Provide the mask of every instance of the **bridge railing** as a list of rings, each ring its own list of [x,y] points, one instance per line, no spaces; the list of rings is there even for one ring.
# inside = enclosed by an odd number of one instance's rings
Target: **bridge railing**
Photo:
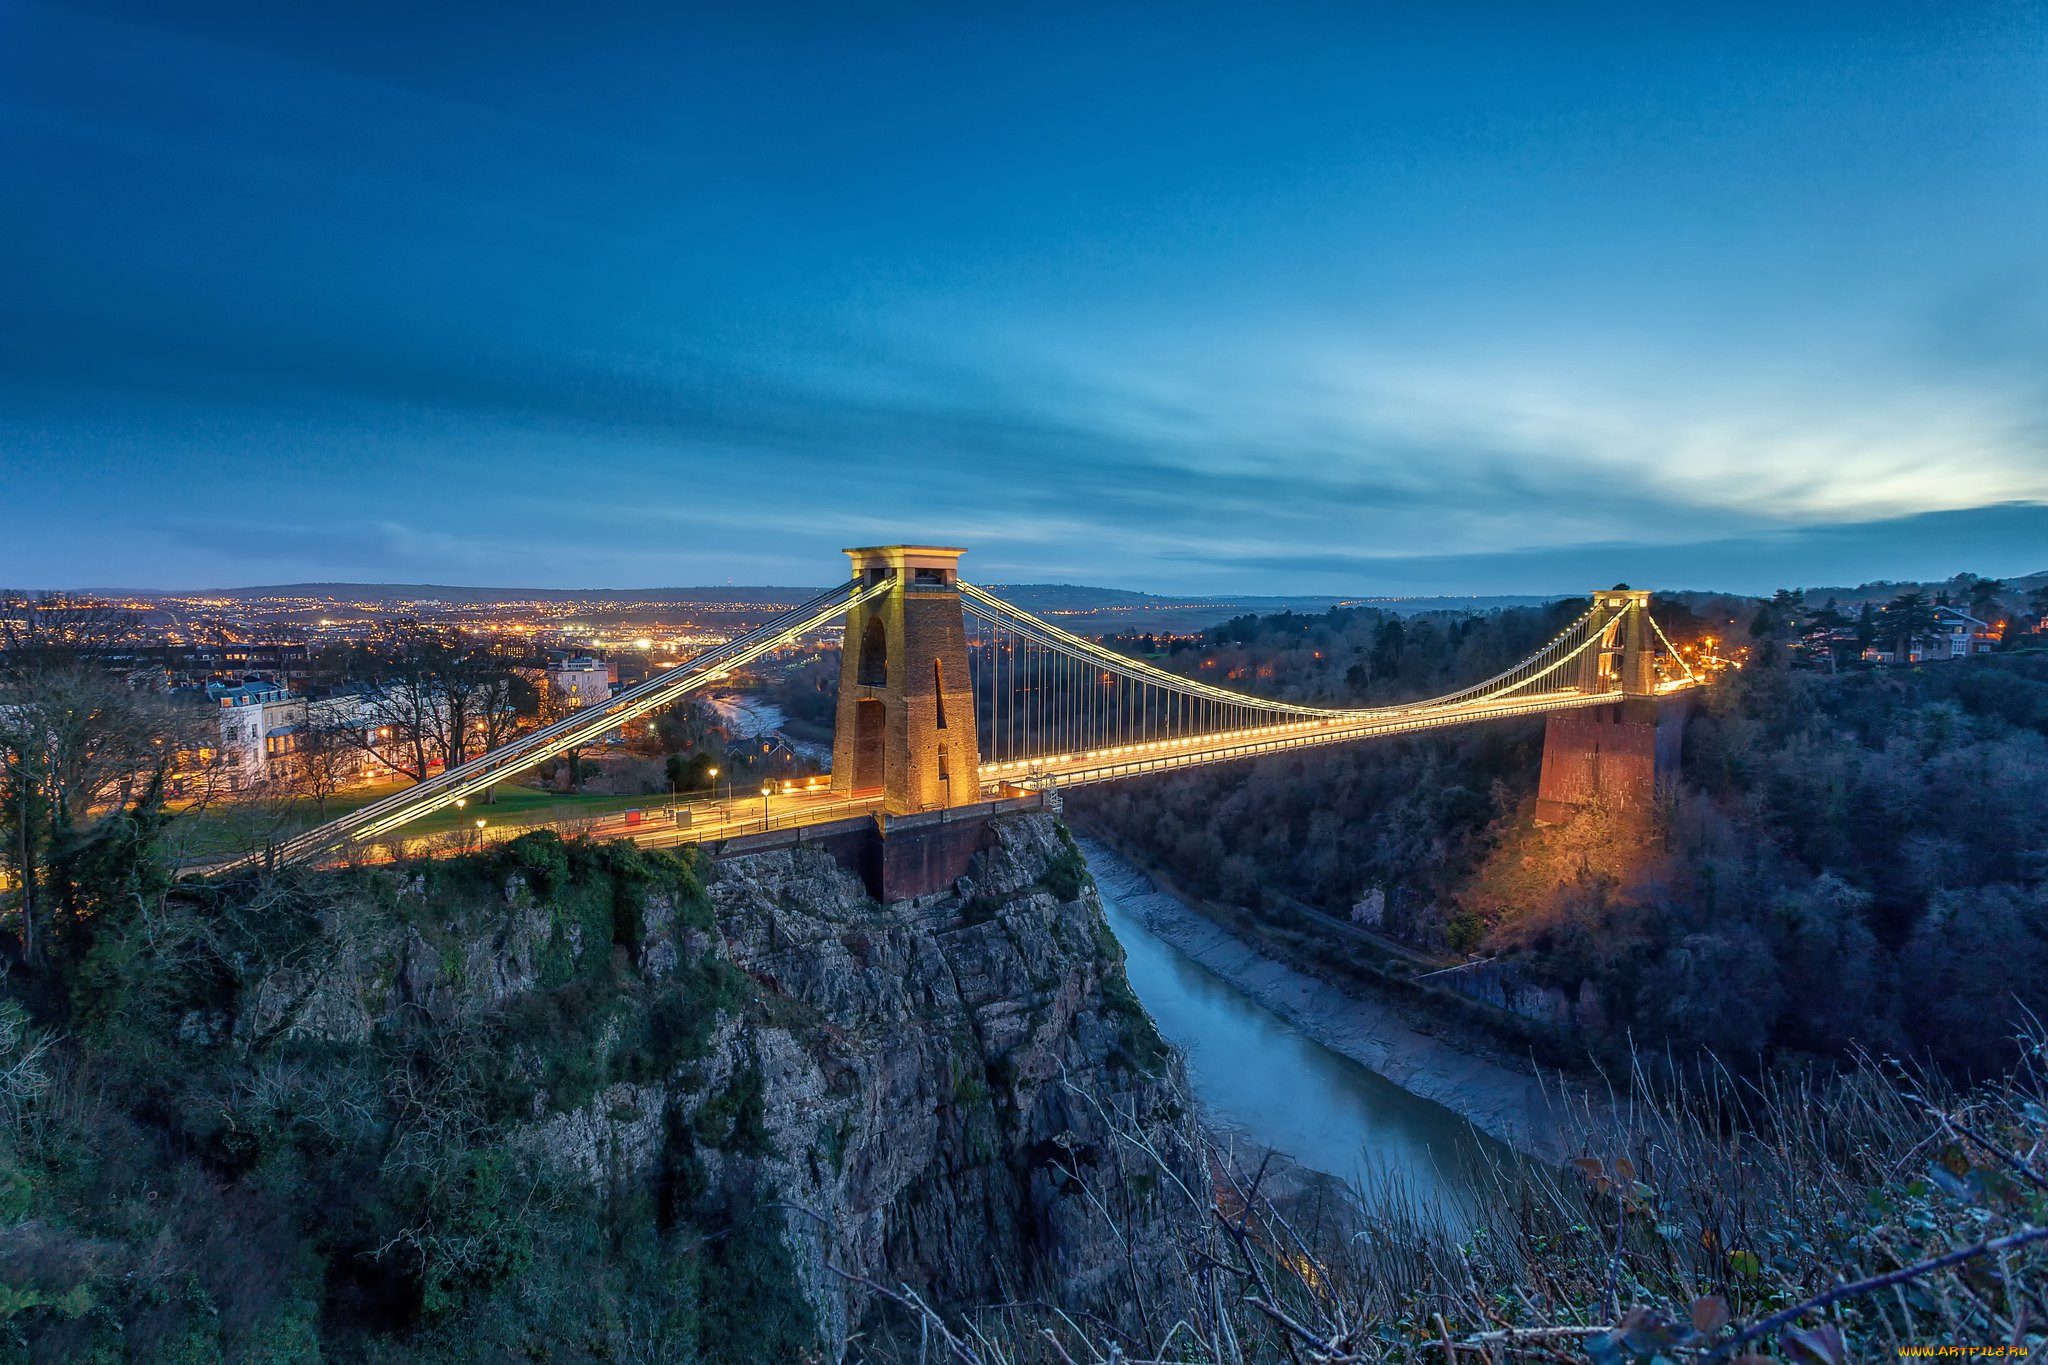
[[[302,861],[346,844],[366,842],[600,736],[719,679],[794,638],[843,616],[847,611],[890,590],[890,582],[868,584],[851,579],[741,635],[600,704],[579,709],[565,719],[522,736],[486,754],[368,806],[280,843],[273,849],[211,870],[226,870],[270,861],[283,864]]]
[[[1422,729],[1440,716],[1466,720],[1491,703],[1539,694],[1579,696],[1577,665],[1630,609],[1596,601],[1533,654],[1492,677],[1444,696],[1389,706],[1341,708],[1278,701],[1167,672],[1044,621],[964,581],[959,586],[970,630],[968,651],[985,772],[1021,773],[1036,763],[1063,764],[1076,758],[1141,746],[1182,751],[1207,745],[1230,747],[1251,737],[1266,740],[1310,730],[1382,733],[1384,721],[1397,728]]]
[[[968,664],[982,746],[979,768],[983,783],[1016,784],[1021,773],[1046,782],[1086,780],[1527,712],[1597,704],[1620,695],[1621,685],[1583,693],[1572,665],[1605,641],[1629,610],[1645,610],[1641,603],[1595,603],[1531,656],[1487,680],[1439,697],[1391,706],[1340,709],[1263,698],[1165,671],[1051,624],[969,583],[956,584],[968,628]],[[819,628],[899,586],[893,577],[852,579],[636,687],[390,797],[229,865],[300,861],[352,844],[360,846],[702,688],[808,631]],[[1699,680],[1672,649],[1685,676],[1658,689],[1691,686]]]

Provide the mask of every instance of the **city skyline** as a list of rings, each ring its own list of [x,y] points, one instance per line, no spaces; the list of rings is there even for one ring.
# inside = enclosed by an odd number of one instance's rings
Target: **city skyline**
[[[16,586],[186,588],[339,580],[578,588],[822,582],[841,546],[902,539],[968,544],[986,582],[1079,582],[1159,592],[1566,592],[1617,579],[1724,590],[2048,570],[2048,25],[2036,6],[1711,7],[1649,15],[1597,5],[1539,17],[1500,5],[1378,15],[1299,7],[1254,19],[1193,7],[1047,13],[767,11],[747,21],[654,10],[593,21],[505,11],[315,17],[214,5],[171,19],[117,7],[14,3],[0,10],[0,146],[29,210],[0,220],[11,276],[0,300],[0,444],[10,525],[0,579]]]

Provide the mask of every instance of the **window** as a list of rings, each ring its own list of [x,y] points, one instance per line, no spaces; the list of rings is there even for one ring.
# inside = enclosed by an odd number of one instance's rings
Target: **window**
[[[949,745],[942,743],[938,747],[938,778],[943,783],[948,782],[950,777],[949,766]]]
[[[942,730],[947,728],[945,693],[942,662],[936,657],[933,661],[933,668],[936,709],[936,717],[935,728]]]

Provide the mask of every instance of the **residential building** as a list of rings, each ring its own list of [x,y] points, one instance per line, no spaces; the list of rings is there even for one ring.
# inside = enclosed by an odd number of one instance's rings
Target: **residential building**
[[[547,669],[547,681],[552,695],[565,709],[574,710],[608,700],[612,694],[613,672],[606,662],[589,657],[556,658]]]
[[[1917,663],[1958,659],[1995,652],[2002,638],[2002,627],[1990,624],[1959,608],[1947,605],[1933,607],[1934,625],[1927,633],[1913,642],[1904,662]],[[1862,655],[1866,661],[1889,664],[1900,662],[1895,642],[1867,648]]]
[[[743,767],[750,773],[761,776],[786,774],[794,768],[798,755],[789,740],[778,732],[735,739],[728,746],[726,752],[728,763]]]
[[[221,770],[231,790],[240,790],[263,784],[270,776],[272,759],[278,755],[280,742],[286,734],[305,725],[306,701],[278,684],[252,680],[236,686],[214,684],[207,687],[207,697],[220,708]]]
[[[1938,606],[1934,609],[1935,623],[1933,642],[1927,652],[1929,657],[1959,658],[1990,653],[1996,649],[2002,634],[1999,628],[1953,606]]]
[[[245,790],[285,778],[308,751],[315,735],[330,741],[319,749],[333,776],[346,783],[386,779],[410,769],[415,762],[409,734],[416,726],[429,737],[426,747],[433,755],[441,755],[448,712],[447,702],[438,695],[415,699],[395,691],[365,685],[313,700],[270,682],[253,681],[234,687],[211,685],[207,696],[220,708],[221,768],[230,790]]]

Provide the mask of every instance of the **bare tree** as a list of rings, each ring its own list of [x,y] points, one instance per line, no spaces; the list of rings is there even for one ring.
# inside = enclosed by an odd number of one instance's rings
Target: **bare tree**
[[[112,833],[109,822],[147,811],[161,819],[168,780],[177,764],[213,752],[209,715],[199,708],[178,708],[150,679],[124,663],[123,652],[137,641],[137,622],[132,614],[59,596],[0,595],[0,800],[9,830],[0,859],[15,889],[25,958],[37,960],[49,917],[71,901],[61,867]]]
[[[533,685],[496,658],[480,650],[458,645],[436,658],[436,679],[445,702],[445,742],[451,767],[499,747],[539,714],[539,697]]]
[[[326,715],[317,715],[309,706],[308,718],[298,737],[298,745],[290,760],[289,781],[296,795],[314,804],[317,820],[324,822],[329,801],[361,767],[361,755],[352,737],[361,729],[356,723],[339,724]]]
[[[456,766],[505,743],[542,708],[532,685],[499,659],[460,635],[414,623],[404,628],[373,664],[377,682],[364,691],[360,727],[352,733],[337,728],[336,734],[365,753],[374,766],[421,782],[438,762]]]
[[[437,698],[429,678],[417,669],[408,668],[364,692],[359,727],[337,731],[364,753],[373,767],[419,782],[425,780],[434,762],[445,757],[437,708]]]

